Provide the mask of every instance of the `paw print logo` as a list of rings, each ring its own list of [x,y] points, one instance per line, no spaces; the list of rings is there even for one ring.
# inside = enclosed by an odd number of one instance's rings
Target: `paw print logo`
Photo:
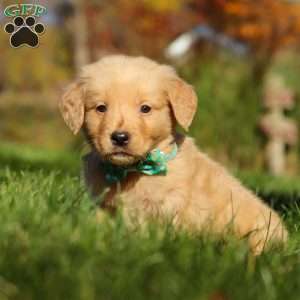
[[[25,18],[19,16],[14,19],[12,23],[7,23],[3,29],[9,34],[11,34],[10,39],[10,43],[12,47],[17,48],[23,45],[26,45],[30,47],[37,47],[39,43],[39,35],[45,32],[45,26],[41,23],[36,23],[34,16],[29,16]]]

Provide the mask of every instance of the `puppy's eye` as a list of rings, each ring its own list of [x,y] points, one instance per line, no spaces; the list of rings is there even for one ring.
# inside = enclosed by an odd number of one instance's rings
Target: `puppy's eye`
[[[150,112],[151,111],[151,107],[148,105],[143,105],[140,107],[140,111],[143,113],[145,113],[145,114]]]
[[[100,104],[102,105],[98,105],[96,108],[96,111],[99,112],[103,113],[107,111],[107,106],[104,104]]]

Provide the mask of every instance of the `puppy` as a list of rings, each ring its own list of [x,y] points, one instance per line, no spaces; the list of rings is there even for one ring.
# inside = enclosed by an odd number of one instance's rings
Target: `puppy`
[[[285,242],[288,233],[278,215],[251,192],[244,187],[222,167],[197,149],[191,138],[177,134],[174,127],[178,124],[187,131],[197,110],[197,97],[192,87],[180,78],[172,67],[159,64],[144,57],[132,57],[120,55],[113,55],[104,58],[97,62],[84,67],[78,78],[64,94],[60,103],[60,109],[65,122],[75,135],[82,127],[91,147],[91,152],[84,157],[84,171],[86,183],[92,195],[97,196],[107,189],[101,206],[112,211],[121,201],[125,217],[129,220],[135,220],[142,223],[146,220],[153,218],[160,220],[171,220],[175,225],[190,231],[208,230],[214,233],[223,234],[230,227],[237,236],[242,237],[247,236],[250,246],[255,253],[260,253],[269,242]]]

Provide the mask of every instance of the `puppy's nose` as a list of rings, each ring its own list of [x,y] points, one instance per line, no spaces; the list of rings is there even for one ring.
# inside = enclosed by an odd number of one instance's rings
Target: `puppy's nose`
[[[111,140],[113,144],[113,145],[120,146],[124,146],[128,144],[129,140],[129,134],[126,132],[122,132],[114,131],[111,136]]]

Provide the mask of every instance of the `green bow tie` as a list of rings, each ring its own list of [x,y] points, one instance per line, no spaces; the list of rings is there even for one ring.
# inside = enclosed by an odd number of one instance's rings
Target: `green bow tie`
[[[175,157],[177,154],[178,149],[176,143],[172,150],[169,154],[166,154],[162,151],[158,149],[154,149],[154,150],[147,154],[146,158],[133,166],[127,167],[116,166],[108,162],[104,162],[100,165],[103,169],[105,174],[105,178],[108,183],[111,184],[118,182],[126,178],[129,172],[139,172],[143,174],[150,175],[160,175],[158,174],[165,175],[167,172],[167,162]]]

